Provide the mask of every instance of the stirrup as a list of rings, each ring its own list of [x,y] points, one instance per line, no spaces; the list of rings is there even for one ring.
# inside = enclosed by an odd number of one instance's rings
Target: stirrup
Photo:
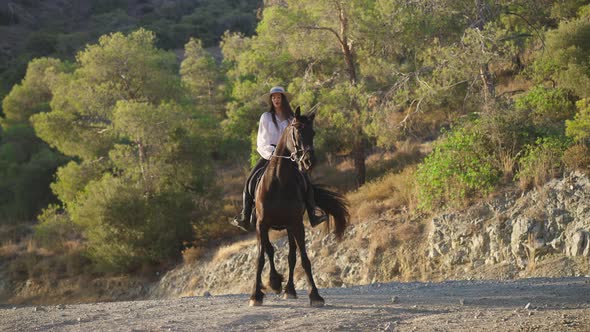
[[[250,225],[247,225],[245,220],[242,222],[239,218],[239,216],[237,216],[232,220],[231,219],[230,224],[241,229],[242,230],[246,232],[249,232]]]

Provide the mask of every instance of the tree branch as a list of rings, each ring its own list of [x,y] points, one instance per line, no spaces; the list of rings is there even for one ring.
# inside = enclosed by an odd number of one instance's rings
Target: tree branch
[[[331,28],[327,27],[309,26],[300,26],[298,27],[302,29],[315,30],[321,30],[328,31],[334,34],[338,40],[341,45],[344,45],[344,42],[338,32]]]
[[[533,26],[525,17],[520,14],[514,12],[508,11],[507,10],[506,14],[515,16],[523,20],[529,27],[533,29],[533,30],[537,35],[541,42],[543,51],[545,48],[545,42],[541,34],[538,29]]]

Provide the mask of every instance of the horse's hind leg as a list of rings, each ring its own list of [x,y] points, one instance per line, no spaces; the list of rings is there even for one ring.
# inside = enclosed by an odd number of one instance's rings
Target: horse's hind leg
[[[284,296],[285,299],[296,299],[297,297],[296,291],[294,285],[294,272],[296,261],[296,242],[291,231],[288,231],[289,249],[288,258],[289,270],[289,274],[288,281],[285,287],[285,291]]]
[[[295,227],[294,232],[294,237],[300,252],[301,264],[305,271],[308,281],[310,288],[309,294],[310,302],[311,307],[320,307],[324,306],[325,301],[319,294],[318,290],[313,279],[311,268],[311,264],[306,252],[305,243],[305,233],[303,228],[303,224],[304,223],[300,222],[301,227]]]
[[[262,234],[266,233],[268,237],[268,230],[257,229],[258,241],[258,256],[256,268],[256,278],[254,287],[249,302],[249,306],[262,306],[263,302],[264,293],[262,291],[262,271],[265,263],[263,242],[261,241],[262,237]]]
[[[269,259],[270,268],[269,279],[269,284],[272,290],[277,294],[281,292],[283,277],[280,273],[278,273],[275,267],[274,256],[274,248],[270,241],[268,232],[261,233],[262,244],[264,248]]]

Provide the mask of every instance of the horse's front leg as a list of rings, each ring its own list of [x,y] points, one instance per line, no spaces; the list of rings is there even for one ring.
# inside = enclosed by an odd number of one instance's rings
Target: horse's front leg
[[[280,273],[278,273],[275,267],[274,256],[274,248],[269,239],[269,235],[268,231],[261,234],[262,245],[265,250],[269,260],[270,267],[269,280],[269,284],[272,290],[277,294],[281,292],[283,277]]]
[[[296,261],[296,242],[292,232],[288,229],[289,250],[288,257],[289,270],[289,274],[288,281],[285,287],[285,291],[284,296],[285,299],[296,299],[297,297],[296,291],[294,285],[294,272]]]
[[[294,234],[295,240],[299,249],[301,261],[302,266],[305,271],[308,281],[310,288],[309,294],[310,302],[311,307],[320,307],[324,306],[325,301],[319,294],[318,290],[313,279],[311,268],[311,264],[306,252],[305,238],[305,234],[302,221],[294,227]]]
[[[264,256],[265,252],[262,239],[263,238],[262,234],[266,233],[268,237],[268,229],[262,229],[259,226],[257,229],[258,257],[256,267],[256,274],[255,283],[249,303],[249,306],[261,306],[263,303],[264,294],[262,291],[262,271],[264,266],[265,260]]]

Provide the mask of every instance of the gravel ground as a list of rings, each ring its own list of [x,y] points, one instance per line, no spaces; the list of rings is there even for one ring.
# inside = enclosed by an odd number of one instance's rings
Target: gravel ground
[[[0,305],[0,331],[254,331],[259,330],[282,331],[525,331],[590,331],[590,277],[579,278],[527,279],[512,281],[452,281],[440,283],[398,283],[376,284],[346,288],[319,289],[326,302],[326,306],[322,308],[309,308],[306,291],[300,290],[298,300],[284,300],[276,295],[267,295],[263,307],[248,307],[248,294],[195,297],[190,297],[172,300],[158,300],[47,306],[20,306]]]

